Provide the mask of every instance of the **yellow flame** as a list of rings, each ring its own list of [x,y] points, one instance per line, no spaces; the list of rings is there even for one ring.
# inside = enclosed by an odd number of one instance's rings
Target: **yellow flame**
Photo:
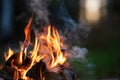
[[[50,59],[47,59],[46,64],[46,66],[47,64],[49,68],[52,68],[60,64],[62,65],[66,60],[66,58],[61,51],[61,47],[62,47],[59,35],[57,31],[54,27],[48,26],[46,31],[46,27],[43,34],[41,35],[40,35],[39,39],[41,40],[40,44],[41,46],[40,47],[44,48],[43,51],[42,53],[42,50],[41,49],[41,53],[47,54],[46,55],[49,57],[45,57]],[[46,32],[47,30],[47,34],[46,36]]]
[[[15,53],[13,51],[10,47],[7,54],[4,54],[4,56],[6,61]]]

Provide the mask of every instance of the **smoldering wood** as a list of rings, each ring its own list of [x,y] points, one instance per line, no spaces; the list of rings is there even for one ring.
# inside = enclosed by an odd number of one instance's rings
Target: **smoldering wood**
[[[65,68],[63,69],[61,68],[60,72],[57,73],[53,72],[48,72],[48,71],[43,73],[43,75],[45,78],[45,80],[76,80],[76,76],[73,70],[68,68],[69,69]]]
[[[40,72],[42,72],[42,78],[44,78],[46,80],[76,80],[76,76],[74,71],[70,68],[67,68],[63,66],[59,66],[62,68],[60,68],[60,72],[56,73],[57,72],[52,72],[46,69],[45,63],[41,61],[40,62],[33,66],[28,72],[26,76],[32,78],[34,80],[43,80],[41,79],[40,78]]]
[[[40,72],[43,73],[46,69],[45,63],[41,61],[37,63],[27,72],[26,76],[32,78],[34,80],[42,80],[39,78],[43,76],[40,76]]]

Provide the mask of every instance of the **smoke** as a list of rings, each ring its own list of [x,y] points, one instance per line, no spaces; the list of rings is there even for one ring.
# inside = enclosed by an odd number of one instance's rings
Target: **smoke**
[[[49,4],[51,1],[52,0],[28,0],[27,2],[30,13],[31,11],[34,17],[34,26],[37,27],[41,27],[45,26],[49,24],[49,20],[48,17],[49,13],[47,8]]]
[[[54,24],[55,27],[58,28],[59,32],[64,40],[62,40],[66,42],[64,43],[68,43],[67,44],[71,50],[72,56],[74,56],[74,58],[84,58],[85,54],[88,52],[86,48],[83,48],[77,47],[83,45],[87,38],[89,33],[90,33],[91,29],[84,21],[78,22],[77,22],[70,17],[72,16],[70,16],[67,8],[65,4],[64,0],[60,0],[57,6],[52,5],[51,2],[53,0],[28,0],[28,7],[30,8],[30,12],[32,12],[34,17],[34,27],[36,27],[41,30],[41,28],[42,28],[48,25],[49,24]],[[48,6],[49,7],[51,6],[53,6],[55,7],[52,7],[52,10],[49,10]],[[39,31],[38,29],[37,31]]]
[[[58,28],[58,29],[62,34],[63,35],[64,35],[70,42],[73,38],[75,41],[72,42],[76,42],[76,39],[78,43],[79,41],[80,45],[83,40],[84,42],[90,32],[91,30],[89,26],[83,21],[79,22],[77,22],[70,17],[72,16],[70,16],[67,8],[65,4],[64,0],[59,0],[58,2],[60,3],[56,3],[57,4],[57,6],[53,6],[56,4],[54,2],[54,4],[51,3],[56,1],[53,0],[27,0],[28,7],[29,11],[33,14],[34,18],[34,27],[38,27],[39,28],[44,27],[50,24],[54,24],[54,26]],[[51,11],[50,8],[48,7],[52,6],[52,7]],[[75,45],[75,43],[71,44],[74,45]],[[52,21],[53,19],[53,23]]]
[[[89,33],[91,32],[91,28],[85,23],[86,22],[81,20],[81,22],[77,22],[73,19],[72,18],[69,13],[67,8],[64,2],[62,1],[61,0],[60,7],[57,9],[59,9],[58,14],[58,19],[61,20],[62,24],[60,23],[61,24],[57,25],[59,29],[60,28],[62,32],[61,32],[64,37],[68,39],[66,39],[68,44],[72,46],[78,45],[79,46],[83,45],[87,38]]]
[[[64,37],[65,43],[67,43],[68,52],[70,53],[69,58],[70,56],[70,60],[76,60],[74,59],[81,60],[85,60],[86,53],[88,53],[88,49],[79,47],[85,44],[84,43],[86,40],[88,36],[91,31],[91,29],[85,22],[81,20],[81,22],[77,22],[71,18],[70,14],[69,14],[66,6],[64,2],[62,1],[60,5],[59,10],[58,17],[60,21],[61,19],[63,23],[58,25],[58,27],[64,27],[61,29],[63,29],[61,33]]]
[[[73,46],[71,50],[70,51],[71,55],[70,56],[73,60],[73,58],[76,59],[85,59],[86,53],[88,53],[88,50],[85,48],[81,48],[77,46]]]

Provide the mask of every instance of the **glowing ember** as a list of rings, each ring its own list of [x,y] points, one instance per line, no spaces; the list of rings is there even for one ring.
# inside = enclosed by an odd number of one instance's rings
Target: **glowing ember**
[[[11,62],[11,66],[14,70],[14,80],[22,79],[27,80],[29,80],[28,76],[27,78],[26,75],[27,73],[34,65],[42,60],[46,65],[46,68],[49,70],[54,68],[59,65],[63,65],[67,59],[66,56],[66,54],[61,51],[61,48],[63,45],[60,40],[59,34],[58,34],[57,30],[53,27],[50,26],[50,25],[47,27],[45,27],[43,33],[39,34],[39,37],[37,33],[37,36],[35,38],[35,42],[33,50],[29,51],[27,50],[31,43],[30,40],[31,39],[30,34],[30,26],[32,22],[32,17],[31,17],[28,24],[25,29],[24,31],[25,33],[25,39],[22,45],[18,54],[17,55],[17,59],[12,59]],[[5,60],[8,61],[11,57],[12,55],[16,55],[10,48],[7,54],[5,54]],[[40,72],[40,79],[43,80],[44,80],[42,74],[41,70]],[[29,60],[26,64],[25,62],[28,58]]]

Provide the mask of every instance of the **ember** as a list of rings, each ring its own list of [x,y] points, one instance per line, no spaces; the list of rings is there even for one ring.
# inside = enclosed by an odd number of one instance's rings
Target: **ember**
[[[34,46],[32,44],[31,41],[30,32],[30,28],[32,21],[33,17],[31,17],[24,31],[25,33],[25,39],[21,46],[20,51],[16,53],[10,48],[8,52],[6,53],[5,54],[6,66],[2,69],[4,70],[4,69],[9,67],[9,69],[11,69],[12,74],[15,74],[10,76],[12,76],[14,80],[71,80],[75,79],[75,77],[68,63],[67,62],[67,56],[68,58],[66,51],[62,52],[61,48],[63,47],[63,43],[61,42],[60,37],[57,30],[52,26],[45,27],[43,32],[40,34],[35,34],[35,41]],[[32,49],[34,50],[28,50],[28,46],[29,47],[32,46],[35,48]],[[71,77],[66,76],[68,75],[71,75]],[[67,74],[67,75],[64,74],[68,73]],[[55,77],[56,76],[58,77]],[[53,79],[50,79],[51,78]],[[72,79],[69,79],[70,78]]]

